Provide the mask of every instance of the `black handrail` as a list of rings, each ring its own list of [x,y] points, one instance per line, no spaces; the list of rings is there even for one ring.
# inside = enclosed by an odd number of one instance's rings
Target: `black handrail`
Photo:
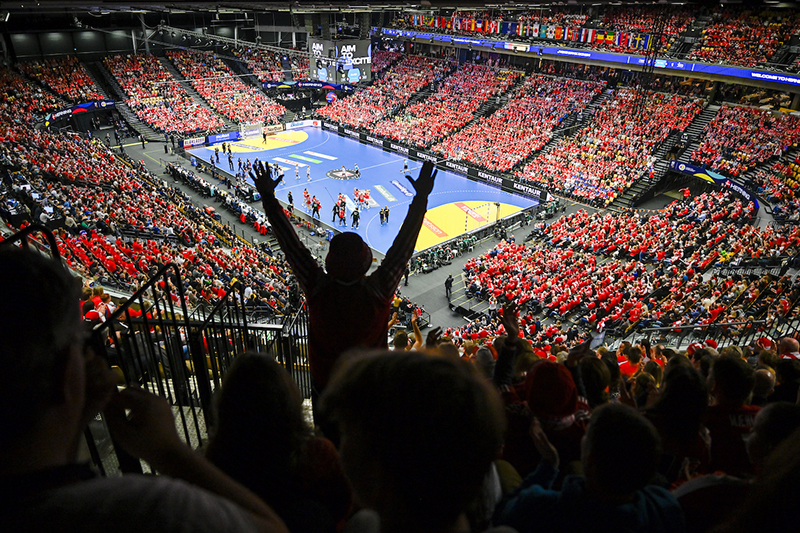
[[[51,230],[40,224],[30,224],[7,239],[0,242],[0,245],[10,245],[20,241],[22,241],[22,246],[27,248],[29,245],[27,238],[33,233],[38,231],[42,233],[49,244],[51,256],[55,259],[60,262],[61,260],[60,252],[58,248],[55,236]]]

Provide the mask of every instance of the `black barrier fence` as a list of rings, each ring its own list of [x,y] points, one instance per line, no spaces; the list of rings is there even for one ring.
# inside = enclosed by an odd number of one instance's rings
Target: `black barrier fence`
[[[211,408],[213,393],[219,388],[226,373],[237,356],[249,350],[271,355],[286,368],[306,399],[312,395],[307,351],[308,319],[305,302],[301,301],[296,312],[282,317],[262,317],[256,308],[246,302],[241,284],[233,286],[214,306],[202,307],[189,311],[184,294],[184,283],[177,265],[170,263],[165,266],[103,322],[89,324],[92,332],[86,347],[106,360],[117,375],[118,387],[135,385],[164,398],[172,407],[179,435],[194,449],[207,442],[212,417]],[[127,454],[116,444],[101,413],[91,421],[85,431],[86,444],[94,464],[103,475],[143,471],[143,463]],[[51,231],[41,225],[31,225],[4,241],[0,245],[31,247],[60,260],[56,240]]]
[[[362,143],[378,147],[386,151],[398,154],[415,161],[432,161],[438,168],[463,175],[474,181],[488,184],[507,192],[519,194],[537,200],[542,205],[552,198],[544,188],[532,186],[512,179],[510,175],[502,173],[485,171],[468,164],[447,159],[439,155],[423,150],[407,146],[402,143],[390,140],[378,135],[365,133],[351,128],[343,127],[333,123],[322,121],[322,128],[353,139]]]
[[[639,329],[619,338],[619,341],[626,340],[637,342],[646,339],[653,345],[662,344],[669,347],[685,349],[688,344],[694,342],[703,342],[710,339],[716,342],[718,351],[727,346],[735,346],[744,347],[752,345],[762,338],[766,338],[776,344],[781,338],[788,337],[798,338],[800,334],[800,317],[785,317],[779,316],[768,320],[758,320],[677,326],[651,327]]]

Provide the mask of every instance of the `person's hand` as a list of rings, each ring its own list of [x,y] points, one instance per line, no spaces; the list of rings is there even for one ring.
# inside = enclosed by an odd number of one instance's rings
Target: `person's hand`
[[[278,184],[282,181],[283,177],[279,176],[277,180],[273,180],[271,176],[272,172],[270,165],[264,165],[260,160],[257,164],[253,165],[253,170],[249,173],[254,182],[259,193],[261,194],[262,198],[269,198],[274,197],[274,191]]]
[[[542,460],[550,464],[554,469],[558,469],[560,460],[557,449],[550,442],[542,428],[538,418],[534,417],[529,428],[529,433],[537,450],[541,456]]]
[[[95,355],[94,351],[87,347],[85,354],[85,372],[86,390],[85,402],[83,412],[83,421],[84,425],[89,423],[109,402],[116,390],[117,376],[109,367],[104,359]]]
[[[513,301],[506,303],[503,307],[503,311],[501,320],[507,334],[509,341],[515,341],[519,336],[519,327],[517,315],[517,306]]]
[[[442,327],[437,327],[432,330],[427,334],[425,346],[429,348],[433,348],[439,345],[442,332]]]
[[[624,374],[620,374],[619,389],[620,395],[619,399],[620,403],[630,406],[630,407],[637,408],[635,399],[632,395],[628,388],[626,378]]]
[[[178,435],[173,414],[171,408],[165,399],[135,387],[129,387],[113,397],[105,409],[105,417],[110,431],[124,449],[133,456],[143,459],[158,470],[160,464],[167,460],[171,452],[182,450],[186,447]],[[130,411],[129,417],[125,413],[126,409]]]
[[[647,390],[646,407],[650,407],[654,405],[661,397],[661,392],[658,388],[654,383],[647,383]]]
[[[432,191],[435,177],[438,173],[438,169],[435,169],[434,165],[431,161],[426,161],[423,166],[417,179],[413,180],[408,174],[406,178],[410,181],[418,196],[427,198]]]
[[[413,313],[412,311],[411,323],[413,324],[417,322],[418,315],[417,314],[415,310]]]

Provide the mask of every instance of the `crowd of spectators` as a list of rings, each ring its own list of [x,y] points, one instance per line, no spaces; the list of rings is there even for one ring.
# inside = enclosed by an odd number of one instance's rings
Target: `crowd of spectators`
[[[170,134],[190,135],[195,134],[210,134],[223,130],[225,125],[221,118],[210,110],[194,100],[163,66],[155,56],[143,54],[130,54],[109,57],[104,59],[104,64],[116,79],[127,95],[126,103],[136,114],[142,120],[157,131]]]
[[[773,158],[778,159],[790,149],[797,147],[800,142],[800,117],[782,113],[742,106],[723,105],[714,118],[705,128],[700,147],[690,155],[693,161],[730,176],[737,177],[758,165]]]
[[[549,225],[537,225],[529,245],[503,242],[482,256],[468,260],[464,268],[467,295],[491,302],[486,317],[451,333],[453,339],[477,341],[505,334],[497,306],[513,301],[522,311],[520,322],[526,338],[538,349],[586,331],[626,333],[637,327],[660,327],[767,319],[766,332],[786,322],[800,303],[800,283],[786,276],[750,281],[736,274],[703,276],[709,268],[741,265],[754,261],[761,266],[793,258],[800,250],[800,228],[789,226],[760,229],[747,223],[754,215],[752,205],[743,203],[731,193],[717,191],[678,201],[659,212],[590,213],[580,210]],[[731,329],[725,335],[741,336],[744,332]],[[558,320],[554,324],[543,325],[547,319]]]
[[[378,81],[348,97],[337,101],[317,111],[320,117],[352,127],[367,128],[405,104],[417,92],[435,82],[440,82],[454,66],[447,61],[420,56],[409,56],[389,68]]]
[[[544,76],[529,76],[522,84],[511,92],[507,103],[490,116],[480,118],[476,122],[432,147],[434,152],[453,159],[467,161],[494,171],[507,171],[534,152],[541,149],[552,137],[552,132],[569,114],[582,112],[594,96],[604,88],[604,83]]]
[[[77,57],[66,57],[68,58],[23,62],[18,64],[19,69],[27,76],[40,82],[46,87],[70,102],[81,103],[101,100],[105,99],[82,64],[78,61]]]
[[[192,86],[203,99],[217,112],[237,123],[279,124],[286,110],[283,106],[274,101],[257,88],[246,84],[239,79],[223,61],[215,56],[195,51],[183,50],[179,51],[168,51],[167,55],[182,75],[189,80]]]
[[[796,221],[800,220],[800,197],[796,194],[800,184],[800,154],[791,159],[787,155],[776,161],[767,168],[761,168],[745,178],[745,184],[772,204],[773,217],[780,220]]]
[[[284,81],[286,78],[281,61],[282,54],[277,52],[258,49],[256,50],[246,49],[242,51],[234,50],[234,55],[238,58],[245,62],[249,70],[258,77],[259,81],[264,82],[275,82]],[[288,57],[291,64],[291,73],[292,77],[295,81],[308,79],[309,75],[309,61],[307,57],[289,53]]]
[[[396,51],[382,50],[377,50],[372,53],[371,60],[371,70],[373,74],[379,73],[386,69],[390,65],[402,57],[401,53]]]
[[[471,294],[495,300],[487,321],[426,338],[424,353],[384,352],[343,356],[322,387],[317,420],[327,439],[317,435],[304,419],[299,391],[282,365],[264,354],[238,354],[218,391],[206,455],[191,450],[176,432],[173,406],[140,387],[117,388],[117,378],[87,344],[82,318],[100,321],[108,309],[107,299],[91,290],[84,292],[60,264],[26,250],[0,250],[0,334],[7,346],[0,353],[7,383],[0,391],[0,420],[0,484],[4,489],[4,527],[10,531],[116,528],[159,531],[427,531],[431,533],[537,531],[779,531],[797,520],[800,431],[800,348],[795,338],[772,335],[785,317],[800,318],[800,279],[769,275],[755,279],[709,273],[708,268],[748,260],[796,258],[800,250],[800,226],[759,227],[748,224],[753,208],[725,190],[684,198],[657,212],[592,213],[582,210],[535,228],[531,246],[504,242],[464,266]],[[0,116],[0,153],[6,197],[30,208],[32,221],[55,225],[60,250],[71,266],[141,283],[165,262],[177,262],[188,300],[213,303],[228,294],[234,279],[245,285],[246,301],[277,311],[290,276],[287,264],[241,241],[141,166],[118,158],[100,141],[35,129],[26,123],[29,112],[6,97]],[[592,131],[600,143],[636,144],[646,149],[690,120],[700,103],[689,98],[658,95],[652,121],[631,119],[624,89],[600,112]],[[690,344],[685,353],[674,346],[622,343],[616,353],[603,345],[592,351],[582,330],[622,332],[641,324],[677,326],[688,321],[702,324],[765,317],[769,328],[744,343],[745,330],[730,330],[731,345],[720,349],[712,339]],[[98,477],[78,461],[78,443],[100,410],[117,447],[146,462],[159,476]],[[330,282],[331,271],[348,272],[360,252],[358,268],[368,271],[372,259],[359,240],[328,256],[328,274],[304,253],[310,299],[331,287],[344,294],[400,282],[405,259],[374,281]],[[417,194],[413,206],[420,226],[435,174],[426,162],[426,176],[410,182]],[[327,346],[346,344],[355,332],[333,319],[313,342]],[[419,224],[400,244],[412,250]],[[364,321],[386,309],[363,306]],[[162,297],[177,300],[173,288],[164,283]],[[14,86],[12,96],[34,90]],[[271,192],[261,177],[258,191]]]
[[[59,97],[42,88],[31,84],[17,73],[7,68],[0,67],[0,97],[2,97],[2,112],[13,113],[26,122],[31,122],[38,116],[68,107],[67,103]]]
[[[796,14],[790,14],[767,11],[762,12],[746,10],[739,13],[721,10],[712,13],[712,22],[703,29],[702,36],[689,54],[689,58],[707,62],[731,64],[747,67],[753,67],[767,62],[778,49],[800,30],[800,17]]]
[[[652,171],[651,156],[653,150],[671,133],[684,130],[695,116],[702,110],[702,101],[696,98],[660,93],[650,93],[647,114],[636,115],[632,112],[638,98],[634,90],[624,88],[619,90],[598,109],[589,125],[571,137],[562,138],[551,148],[515,173],[520,180],[544,185],[550,189],[596,206],[607,205],[626,190],[636,180]]]
[[[28,216],[14,219],[18,226],[31,222],[42,223],[56,231],[60,249],[69,266],[86,277],[129,290],[139,287],[162,266],[170,262],[179,263],[185,284],[187,303],[191,306],[216,303],[229,289],[234,278],[245,285],[249,305],[267,312],[280,313],[289,300],[292,276],[286,264],[275,256],[240,239],[227,227],[193,205],[189,198],[166,184],[141,166],[121,160],[102,142],[73,135],[62,135],[34,129],[13,120],[13,116],[4,112],[2,121],[3,163],[10,172],[5,181],[10,193],[3,198],[2,213],[8,222],[10,203],[26,205]]]
[[[446,138],[471,120],[482,104],[506,91],[521,75],[517,72],[480,65],[465,63],[441,83],[437,91],[423,101],[414,103],[390,118],[378,122],[370,129],[375,133],[418,147],[427,147]]]

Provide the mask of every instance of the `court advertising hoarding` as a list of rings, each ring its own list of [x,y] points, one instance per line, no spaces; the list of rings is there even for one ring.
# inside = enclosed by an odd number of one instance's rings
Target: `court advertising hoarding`
[[[406,146],[398,142],[383,139],[379,136],[362,133],[353,129],[322,121],[322,128],[336,133],[341,136],[352,138],[362,143],[375,146],[415,161],[431,161],[439,168],[463,175],[474,181],[481,182],[499,188],[505,192],[514,193],[538,200],[541,204],[553,199],[552,195],[543,189],[516,181],[503,174],[484,171],[457,161],[446,159],[432,153]]]
[[[206,138],[204,137],[196,137],[194,138],[183,139],[183,147],[186,148],[195,146],[199,146],[205,144]]]
[[[646,60],[643,56],[550,46],[477,38],[461,37],[433,33],[383,28],[380,31],[381,35],[400,38],[414,38],[475,46],[497,50],[520,51],[549,56],[571,57],[588,60],[601,61],[619,64],[621,68],[627,65],[643,66]],[[764,71],[737,67],[678,60],[656,59],[654,67],[660,69],[683,71],[688,77],[693,73],[763,81],[788,85],[794,87],[800,87],[800,76],[785,73]]]

